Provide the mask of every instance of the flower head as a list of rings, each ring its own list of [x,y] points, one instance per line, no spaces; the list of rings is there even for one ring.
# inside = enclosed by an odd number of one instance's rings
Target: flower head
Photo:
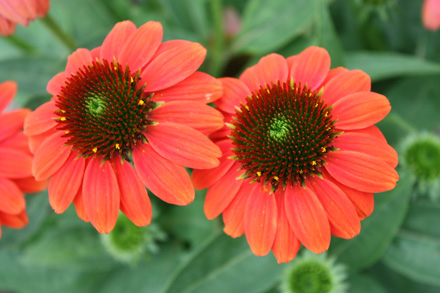
[[[422,19],[424,27],[429,30],[434,31],[438,30],[440,27],[440,0],[425,0],[423,4],[422,11]]]
[[[5,109],[12,100],[15,95],[17,88],[17,83],[10,81],[0,83],[0,237],[2,225],[17,229],[22,228],[27,224],[28,220],[25,208],[26,204],[23,192],[30,193],[40,191],[46,188],[47,181],[36,182],[32,174],[31,170],[32,162],[32,155],[28,146],[28,138],[22,133],[24,121],[30,112],[28,109],[18,109],[6,112]]]
[[[397,153],[388,145],[380,130],[373,125],[383,119],[391,109],[386,97],[370,91],[371,82],[369,76],[360,70],[349,71],[343,68],[330,69],[330,58],[326,50],[318,47],[310,47],[298,55],[286,58],[274,53],[262,58],[256,65],[245,70],[239,79],[223,78],[224,96],[214,103],[224,114],[228,126],[211,135],[224,154],[220,159],[220,165],[212,170],[195,170],[192,175],[195,188],[208,188],[205,204],[205,214],[211,220],[222,213],[225,226],[224,231],[232,237],[238,237],[244,233],[253,252],[257,255],[265,255],[272,249],[279,262],[287,262],[294,258],[301,244],[317,254],[328,249],[331,235],[350,239],[360,233],[360,221],[371,214],[374,204],[373,193],[389,190],[395,187],[398,176],[394,168],[397,164]]]
[[[38,17],[44,17],[47,13],[49,9],[50,5],[49,0],[0,0],[0,35],[7,36],[13,34],[15,30],[16,24],[20,24],[24,26],[28,26],[29,22],[34,20]]]
[[[222,114],[205,104],[219,98],[222,93],[221,83],[209,75],[196,71],[203,62],[206,51],[200,44],[179,40],[162,42],[162,25],[157,22],[149,22],[138,28],[129,20],[116,24],[101,46],[92,50],[79,49],[69,56],[65,71],[55,76],[49,83],[47,89],[54,97],[30,115],[25,124],[25,133],[30,136],[31,149],[35,154],[32,170],[38,179],[49,178],[49,200],[56,213],[62,213],[73,201],[80,217],[86,221],[90,220],[99,232],[108,233],[113,229],[120,209],[137,226],[147,226],[151,220],[151,206],[145,187],[166,202],[179,205],[189,204],[194,199],[194,190],[189,176],[184,167],[197,168],[211,168],[219,165],[220,149],[204,135],[223,127]]]

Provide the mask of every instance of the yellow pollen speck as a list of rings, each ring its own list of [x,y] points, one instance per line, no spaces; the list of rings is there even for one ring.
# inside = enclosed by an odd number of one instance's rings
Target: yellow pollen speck
[[[312,161],[312,165],[314,166],[317,165],[316,161]]]
[[[66,113],[66,111],[65,110],[61,110],[62,113]]]
[[[260,178],[261,175],[261,172],[259,171],[258,170],[257,174]]]
[[[318,107],[319,104],[317,103],[316,102],[315,107]]]
[[[66,121],[66,117],[61,117],[60,121],[61,120],[62,121]]]
[[[143,105],[144,103],[144,101],[143,100],[139,100],[138,105]]]
[[[268,89],[267,88],[267,93],[271,94],[270,93],[270,90]]]
[[[303,170],[300,170],[299,173],[302,174],[303,174]]]
[[[279,177],[277,176],[272,177],[277,181],[279,181]]]
[[[117,143],[116,142],[115,148],[119,150],[120,149],[120,145]]]
[[[321,152],[324,152],[322,153],[326,152],[326,148],[324,147],[322,147],[321,150]]]
[[[98,149],[97,147],[96,147],[91,150],[95,153],[96,153]]]
[[[246,110],[250,111],[249,110],[249,108],[246,104],[245,106]]]
[[[67,134],[71,131],[65,131],[65,134]]]
[[[134,82],[134,81],[133,77],[130,77],[130,82]]]
[[[118,67],[114,66],[114,70],[117,70],[117,68]]]
[[[329,116],[328,115],[328,111],[325,112],[325,117]]]

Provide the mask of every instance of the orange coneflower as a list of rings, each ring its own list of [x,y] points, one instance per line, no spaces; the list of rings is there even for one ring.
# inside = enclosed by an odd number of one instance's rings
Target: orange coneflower
[[[23,192],[30,193],[40,191],[46,188],[47,182],[43,181],[38,182],[33,178],[31,170],[32,162],[32,155],[28,146],[28,139],[23,133],[23,125],[25,118],[30,112],[28,109],[18,109],[6,112],[4,111],[15,95],[17,88],[17,84],[12,81],[7,81],[0,84],[0,237],[1,235],[1,225],[18,229],[23,227],[28,223],[28,218],[25,209],[26,204]]]
[[[374,124],[383,119],[391,109],[386,97],[370,91],[370,76],[359,70],[350,71],[343,68],[330,69],[330,58],[326,50],[318,47],[310,47],[298,55],[286,58],[274,53],[262,58],[256,65],[245,70],[239,79],[223,78],[224,96],[214,103],[224,114],[229,126],[211,135],[224,154],[220,159],[221,165],[211,170],[194,170],[192,177],[196,189],[208,188],[205,204],[205,215],[211,220],[222,213],[225,226],[224,231],[232,237],[238,237],[244,233],[253,252],[257,255],[266,255],[271,249],[279,262],[287,262],[294,258],[301,244],[317,254],[328,249],[331,234],[344,238],[352,238],[360,232],[360,221],[371,214],[374,204],[373,193],[393,189],[399,177],[394,168],[397,164],[397,154],[387,143],[380,131]]]
[[[49,9],[50,5],[49,0],[0,0],[0,35],[7,36],[13,34],[15,30],[16,24],[20,24],[24,26],[28,26],[29,22],[34,20],[38,17],[44,17],[47,13]]]
[[[108,233],[113,229],[120,209],[138,226],[148,225],[151,220],[151,206],[145,186],[157,196],[166,202],[179,205],[189,204],[194,199],[194,190],[189,175],[183,166],[202,169],[218,166],[221,154],[220,149],[205,136],[223,126],[222,114],[206,104],[219,98],[222,94],[222,85],[218,80],[206,74],[196,71],[204,60],[207,51],[200,44],[181,40],[162,42],[163,29],[160,23],[151,21],[138,28],[130,20],[116,24],[101,46],[92,50],[79,49],[69,56],[65,71],[55,76],[48,84],[48,90],[53,96],[51,101],[41,106],[25,121],[25,133],[30,136],[31,149],[35,154],[33,172],[37,179],[49,178],[49,201],[56,213],[63,213],[73,200],[80,217],[86,221],[90,220],[99,232]]]

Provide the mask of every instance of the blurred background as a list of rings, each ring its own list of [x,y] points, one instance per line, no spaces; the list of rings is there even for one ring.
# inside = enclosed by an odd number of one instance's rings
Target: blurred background
[[[129,19],[139,26],[150,20],[160,21],[164,28],[164,40],[183,39],[198,42],[209,50],[201,70],[216,77],[237,76],[247,67],[256,63],[262,56],[275,52],[286,57],[297,54],[311,45],[325,47],[330,53],[333,68],[340,66],[363,70],[370,75],[373,83],[372,90],[388,97],[393,110],[379,125],[389,142],[399,153],[399,167],[400,180],[395,190],[375,195],[375,209],[372,216],[363,221],[360,235],[351,240],[333,239],[329,250],[317,260],[330,262],[340,276],[341,292],[380,292],[440,292],[440,89],[440,32],[426,29],[422,22],[422,0],[140,0],[52,0],[48,16],[33,22],[27,27],[18,26],[13,36],[0,38],[0,81],[15,80],[19,84],[14,106],[34,109],[51,98],[46,91],[47,82],[65,67],[67,56],[80,47],[91,49],[98,47],[116,22]],[[0,243],[0,292],[285,292],[294,264],[311,256],[301,250],[297,258],[287,264],[277,264],[273,254],[260,258],[253,255],[244,237],[233,239],[223,233],[221,219],[207,220],[203,213],[204,191],[198,191],[194,203],[184,207],[167,205],[152,195],[153,219],[151,226],[143,228],[135,227],[121,216],[114,231],[108,235],[100,235],[90,224],[78,219],[73,206],[59,216],[50,208],[46,191],[26,196],[30,222],[25,229],[14,230],[3,227]],[[303,273],[311,285],[316,280]]]

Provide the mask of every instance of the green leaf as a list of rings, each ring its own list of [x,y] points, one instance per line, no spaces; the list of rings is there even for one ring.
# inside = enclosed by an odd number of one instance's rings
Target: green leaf
[[[440,203],[416,203],[410,210],[407,218],[403,226],[403,228],[387,250],[383,259],[384,263],[396,271],[416,281],[436,286],[440,286],[440,269],[439,265],[440,261],[440,230],[438,226],[440,222]]]
[[[396,187],[390,191],[375,195],[375,208],[373,214],[362,222],[362,228],[360,234],[353,239],[348,240],[340,239],[332,239],[332,243],[329,250],[329,253],[336,256],[339,262],[342,262],[348,265],[351,271],[358,271],[370,266],[380,259],[389,244],[397,233],[399,228],[403,221],[408,208],[411,192],[412,182],[407,175],[401,177]]]
[[[179,267],[169,281],[164,292],[171,293],[177,292],[181,293],[198,292],[222,293],[227,292],[263,292],[271,288],[277,281],[286,266],[277,264],[275,259],[272,255],[261,257],[257,257],[253,255],[244,237],[234,239],[222,233],[209,241],[202,247],[193,253],[185,263]]]
[[[399,54],[400,53],[378,52],[352,52],[346,54],[346,67],[349,69],[360,69],[369,74],[373,82],[395,77],[423,75],[440,74],[440,64],[420,59],[411,55]]]
[[[379,293],[386,293],[386,291],[378,281],[371,277],[367,275],[361,274],[350,275],[348,282],[349,282],[349,292],[364,293],[372,293],[370,292]]]
[[[285,45],[309,28],[317,15],[317,10],[318,6],[315,0],[304,1],[302,0],[274,0],[269,3],[264,0],[251,0],[246,7],[243,17],[242,28],[240,32],[233,42],[232,47],[232,52],[237,53],[266,54],[273,51]]]

